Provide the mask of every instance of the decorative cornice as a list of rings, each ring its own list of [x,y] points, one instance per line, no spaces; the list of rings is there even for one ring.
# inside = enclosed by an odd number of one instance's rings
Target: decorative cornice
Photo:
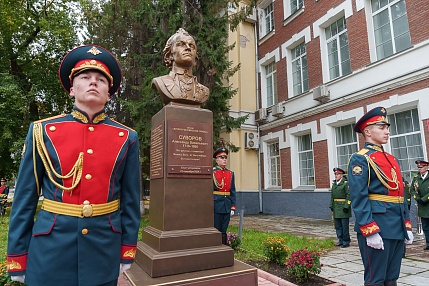
[[[429,78],[429,67],[424,68],[426,69],[411,72],[402,76],[400,80],[396,78],[385,82],[384,84],[379,84],[365,88],[365,89],[343,96],[328,102],[290,115],[267,123],[259,126],[261,131],[266,131],[276,127],[284,125],[298,120],[307,118],[314,115],[320,114],[326,111],[340,107],[378,95],[388,91],[402,87]],[[293,98],[284,102],[287,103],[294,99]]]

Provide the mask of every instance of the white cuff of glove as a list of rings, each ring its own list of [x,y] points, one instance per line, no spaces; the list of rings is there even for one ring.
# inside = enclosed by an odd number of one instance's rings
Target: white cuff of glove
[[[25,279],[25,275],[21,275],[19,276],[11,276],[11,280],[17,282],[24,283]]]
[[[130,269],[130,268],[132,264],[125,264],[121,263],[120,266],[120,273],[118,274],[121,274],[125,271],[129,269]]]
[[[414,237],[412,231],[407,230],[408,238],[410,239],[405,239],[405,244],[412,244],[413,242]]]
[[[230,214],[232,217],[235,213],[235,211],[233,210],[231,210]]]
[[[376,249],[380,249],[384,250],[384,245],[383,241],[381,237],[377,232],[376,234],[366,237],[367,243],[368,246],[373,248]]]

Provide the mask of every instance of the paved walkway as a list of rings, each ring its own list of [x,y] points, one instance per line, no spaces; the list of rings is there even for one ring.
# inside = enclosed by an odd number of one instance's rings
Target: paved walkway
[[[342,248],[336,247],[321,255],[322,271],[320,276],[347,286],[352,286],[363,285],[363,267],[356,239],[356,234],[353,230],[353,225],[350,225],[352,242],[350,248]],[[335,231],[331,221],[298,217],[278,216],[262,215],[254,215],[249,216],[244,216],[243,224],[243,228],[249,228],[260,229],[265,231],[284,232],[299,235],[323,238],[331,238],[336,241]],[[425,247],[424,236],[418,235],[414,229],[415,240],[413,244],[407,246],[406,256],[402,262],[400,278],[398,280],[398,286],[425,286],[429,285],[429,251],[422,250]],[[234,217],[231,221],[231,225],[238,225],[239,221],[239,217]],[[262,285],[281,285],[280,283],[274,284],[259,284]]]
[[[252,228],[266,231],[291,233],[296,235],[323,238],[331,238],[336,240],[335,231],[331,221],[327,220],[313,219],[298,217],[279,216],[269,215],[245,215],[243,221],[243,228]],[[350,225],[352,242],[350,248],[340,248],[336,247],[328,251],[321,256],[322,269],[321,276],[337,283],[332,285],[339,285],[354,286],[363,285],[363,268],[356,238],[356,234],[353,230],[353,225]],[[429,285],[429,251],[424,251],[424,236],[418,235],[414,228],[415,242],[411,245],[407,246],[406,258],[403,258],[400,277],[398,280],[398,286],[425,286]],[[263,271],[258,271],[258,286],[291,286],[296,285],[291,283]],[[130,286],[128,282],[121,274],[118,284],[120,286]],[[234,216],[231,220],[231,225],[239,225],[239,216]]]

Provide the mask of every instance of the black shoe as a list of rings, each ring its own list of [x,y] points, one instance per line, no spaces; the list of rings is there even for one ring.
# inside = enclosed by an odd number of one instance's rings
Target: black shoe
[[[339,242],[335,243],[335,246],[342,246],[343,244]]]
[[[429,250],[429,246],[427,246],[423,249],[425,250]]]
[[[349,244],[344,244],[340,247],[342,248],[346,248],[350,246]]]

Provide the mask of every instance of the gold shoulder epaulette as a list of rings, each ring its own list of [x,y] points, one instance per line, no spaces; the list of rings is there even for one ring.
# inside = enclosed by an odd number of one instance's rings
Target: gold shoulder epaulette
[[[109,117],[110,119],[111,120],[116,123],[122,126],[135,132],[137,132],[135,130],[117,121]]]
[[[364,155],[368,152],[369,152],[369,150],[365,148],[361,149],[361,150],[357,152],[357,154]]]
[[[54,116],[48,118],[42,119],[34,122],[36,125],[36,123],[40,123],[54,119],[59,118],[65,117],[68,114],[62,114]]]

